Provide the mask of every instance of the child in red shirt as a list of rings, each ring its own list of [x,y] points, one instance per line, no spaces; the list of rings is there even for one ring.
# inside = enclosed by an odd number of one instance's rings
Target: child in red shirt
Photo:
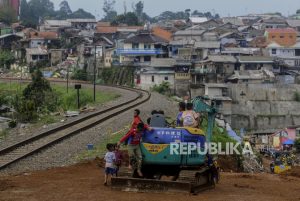
[[[121,138],[118,144],[119,145],[124,142],[128,139],[131,138],[131,139],[128,145],[128,152],[130,161],[135,158],[137,161],[137,172],[140,177],[143,177],[143,175],[141,171],[142,163],[142,155],[140,147],[140,143],[142,138],[142,136],[145,130],[147,130],[151,131],[153,129],[148,126],[148,125],[143,123],[139,123],[136,129],[131,129],[125,136]]]

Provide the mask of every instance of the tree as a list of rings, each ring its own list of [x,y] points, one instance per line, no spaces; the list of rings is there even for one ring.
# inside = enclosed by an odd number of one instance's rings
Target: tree
[[[117,13],[114,8],[116,1],[114,0],[106,0],[104,1],[103,10],[105,14],[105,16],[103,20],[111,22],[117,17]]]
[[[58,98],[56,93],[52,89],[48,81],[44,79],[41,70],[35,70],[32,74],[32,82],[23,90],[22,95],[17,95],[13,102],[14,108],[18,113],[17,117],[20,121],[27,122],[31,122],[37,119],[40,113],[47,111],[55,111],[57,107],[57,100]]]
[[[172,20],[187,19],[188,17],[187,13],[182,11],[178,12],[166,11],[164,12],[157,17],[157,20]]]
[[[71,18],[75,18],[88,19],[95,19],[95,16],[90,13],[85,11],[86,10],[80,9],[78,9],[78,10],[74,12],[70,15],[67,17]]]
[[[215,14],[214,19],[219,19],[220,17],[220,15],[219,14]]]
[[[129,26],[135,26],[139,25],[139,21],[138,18],[135,13],[131,12],[129,12],[125,14],[118,15],[112,23],[112,25],[127,24]]]
[[[22,24],[29,27],[33,27],[35,26],[34,17],[35,16],[31,15],[31,10],[26,0],[22,0],[20,6],[20,19]]]
[[[86,69],[77,69],[72,76],[72,79],[79,80],[87,81],[88,77],[88,73],[87,75]]]
[[[190,16],[191,9],[187,9],[186,8],[185,13],[187,16],[188,19]]]
[[[52,92],[52,89],[49,82],[45,79],[44,78],[41,71],[39,70],[37,70],[32,73],[32,82],[25,88],[23,92],[23,96],[28,100],[32,100],[36,108],[41,108],[47,102],[45,98],[46,98],[46,92]]]
[[[8,69],[10,66],[10,65],[14,63],[15,59],[14,55],[9,51],[1,50],[0,53],[0,67],[3,67]]]
[[[63,20],[68,18],[68,15],[69,17],[72,13],[72,10],[71,10],[67,1],[65,0],[61,2],[59,6],[61,8],[55,13],[57,13],[55,19]]]
[[[210,13],[212,12],[205,12],[204,15],[206,18],[210,19],[214,18],[212,14]]]
[[[203,13],[198,11],[199,10],[194,10],[192,13],[193,16],[203,17],[205,15]]]
[[[63,12],[67,15],[71,15],[72,14],[72,10],[71,10],[69,5],[67,1],[65,0],[61,2],[59,6],[60,8],[59,12],[60,11]]]
[[[138,19],[140,22],[144,19],[142,19],[143,15],[144,3],[141,1],[138,2],[138,4],[137,2],[133,8],[134,12],[138,18]]]
[[[0,8],[0,21],[4,22],[6,24],[10,25],[12,23],[17,21],[16,11],[12,8],[8,6],[3,6],[5,7]]]
[[[36,26],[41,22],[39,21],[46,18],[50,18],[54,16],[55,16],[54,5],[50,0],[30,0],[27,4],[26,0],[22,0],[21,5],[21,19],[22,23],[26,25],[28,24],[32,26]]]

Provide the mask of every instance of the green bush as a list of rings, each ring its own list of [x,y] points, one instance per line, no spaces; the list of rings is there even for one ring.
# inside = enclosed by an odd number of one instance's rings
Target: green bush
[[[8,129],[7,129],[0,131],[0,139],[2,139],[7,138],[5,137],[9,134]]]
[[[86,81],[88,80],[88,75],[86,71],[87,70],[82,69],[78,69],[73,73],[72,78],[72,79]]]
[[[299,92],[295,92],[294,95],[294,101],[300,102],[300,93]]]
[[[3,105],[8,103],[7,94],[4,92],[0,91],[0,107]]]
[[[28,100],[22,96],[16,96],[14,103],[13,102],[14,108],[18,114],[17,117],[18,120],[22,122],[32,122],[38,119],[38,111],[33,100]]]
[[[162,94],[166,95],[164,94],[169,94],[171,93],[170,84],[169,82],[163,82],[159,85],[156,85],[156,84],[152,87],[152,91],[158,92],[158,93]]]
[[[294,145],[298,153],[299,151],[300,153],[300,138],[296,140],[295,139],[295,144]]]
[[[9,51],[5,50],[1,50],[0,53],[0,68],[5,67],[8,69],[10,68],[10,65],[14,63],[15,59],[14,54]]]
[[[11,121],[10,121],[8,125],[10,129],[11,128],[15,128],[17,125],[17,121],[13,120]]]
[[[39,114],[47,113],[49,111],[55,111],[57,106],[57,96],[53,91],[51,87],[49,82],[43,78],[41,71],[37,70],[32,74],[32,82],[25,87],[21,95],[17,94],[13,104],[15,109],[18,113],[17,117],[19,121],[26,122],[30,122],[34,121],[38,118]]]

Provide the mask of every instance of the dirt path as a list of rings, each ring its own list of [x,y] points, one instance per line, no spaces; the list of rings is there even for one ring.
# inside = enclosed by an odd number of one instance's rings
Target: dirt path
[[[149,200],[162,201],[169,201],[174,200],[178,201],[211,200],[230,201],[239,200],[250,200],[248,201],[261,200],[283,201],[290,200],[300,200],[300,177],[281,176],[268,174],[257,174],[253,175],[247,174],[227,173],[223,173],[220,184],[215,189],[204,192],[196,196],[180,195],[179,194],[173,195],[159,194],[131,193],[111,191],[109,187],[103,187],[103,170],[98,168],[95,162],[87,162],[89,163],[79,164],[74,166],[54,169],[15,176],[4,177],[0,177],[0,201],[14,201],[18,200],[25,201],[100,201],[124,201],[145,201]],[[300,172],[300,168],[296,170]]]

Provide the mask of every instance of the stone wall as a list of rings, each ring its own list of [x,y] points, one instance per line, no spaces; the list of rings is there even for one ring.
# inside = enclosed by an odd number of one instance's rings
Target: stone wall
[[[249,130],[257,130],[280,129],[292,125],[300,125],[300,102],[295,101],[295,93],[300,93],[300,85],[288,85],[266,84],[238,84],[240,85],[229,84],[229,95],[233,100],[231,121],[232,123],[232,127],[237,129],[241,128],[245,128]]]

